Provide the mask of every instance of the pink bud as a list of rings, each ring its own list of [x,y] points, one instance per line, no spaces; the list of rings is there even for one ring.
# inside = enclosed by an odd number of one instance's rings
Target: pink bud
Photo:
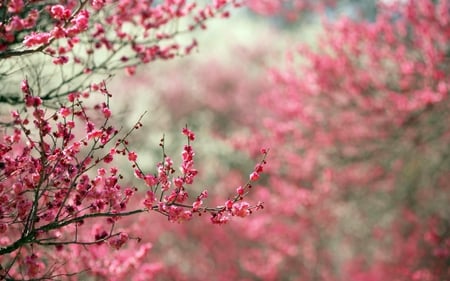
[[[256,172],[254,172],[250,174],[250,180],[253,181],[257,181],[259,178],[260,177],[258,173]]]

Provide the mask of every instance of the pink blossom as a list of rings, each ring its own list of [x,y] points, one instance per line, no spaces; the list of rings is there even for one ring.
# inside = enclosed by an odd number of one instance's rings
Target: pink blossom
[[[91,3],[91,5],[95,8],[93,9],[100,10],[104,7],[105,3],[105,0],[92,0]]]
[[[260,176],[258,172],[252,172],[249,177],[251,181],[256,181],[258,180]]]
[[[62,5],[55,5],[50,8],[50,13],[52,16],[54,18],[58,20],[65,20],[69,19],[71,15],[71,11]]]
[[[21,89],[24,94],[29,95],[31,94],[29,85],[27,80],[23,80],[21,85]]]
[[[234,202],[232,200],[228,200],[225,202],[225,206],[227,210],[231,210],[233,206]]]
[[[55,38],[65,38],[67,35],[66,31],[60,26],[55,26],[51,32],[51,36]]]
[[[182,188],[184,183],[184,180],[182,178],[178,177],[173,180],[174,185],[178,188]]]
[[[190,141],[194,141],[195,139],[195,135],[192,131],[187,128],[183,128],[182,133],[186,136],[187,136]]]
[[[136,67],[132,66],[128,67],[126,67],[125,70],[127,74],[127,75],[132,76],[136,73]]]
[[[157,184],[158,182],[158,178],[152,175],[146,175],[144,178],[145,181],[148,187],[153,186]]]
[[[128,241],[129,237],[127,233],[121,232],[119,235],[112,238],[108,240],[108,244],[113,248],[117,250],[118,250]]]
[[[89,21],[89,13],[87,10],[83,10],[79,12],[79,13],[72,21],[79,32],[87,30]]]
[[[225,215],[222,213],[216,213],[218,214],[213,214],[210,219],[213,224],[225,224],[230,220],[229,216]]]
[[[209,191],[206,190],[202,191],[200,195],[197,197],[201,200],[202,199],[204,199],[208,198],[208,192]]]
[[[134,151],[130,151],[128,154],[128,160],[134,162],[137,160],[137,155]]]
[[[68,63],[69,59],[67,56],[60,56],[56,58],[53,61],[54,64],[57,65],[62,65]]]
[[[103,135],[103,131],[101,130],[94,130],[90,132],[87,135],[87,139],[89,140],[102,137]]]
[[[146,193],[146,197],[144,203],[145,206],[150,209],[152,208],[153,204],[156,200],[156,198],[154,192],[151,191],[147,191]]]
[[[23,0],[12,0],[8,2],[8,12],[11,13],[20,13],[23,9],[24,8],[24,4]]]
[[[250,209],[249,211],[250,204],[246,202],[241,202],[237,203],[234,203],[231,210],[233,215],[240,217],[245,217],[249,215],[250,213]]]
[[[46,32],[38,33],[33,32],[30,34],[25,36],[25,37],[23,42],[25,46],[30,47],[37,45],[48,44],[50,40],[51,36],[51,34]]]
[[[71,110],[70,109],[66,107],[62,107],[59,111],[59,114],[64,117],[68,117],[71,113]]]
[[[192,205],[192,211],[198,211],[201,206],[202,206],[203,202],[202,200],[196,200]]]

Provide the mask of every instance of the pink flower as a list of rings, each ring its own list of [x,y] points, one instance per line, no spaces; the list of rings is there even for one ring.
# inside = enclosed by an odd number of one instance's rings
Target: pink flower
[[[51,7],[50,12],[51,16],[56,19],[59,20],[67,20],[71,15],[71,11],[63,6],[64,5],[55,5]]]
[[[202,206],[203,202],[202,200],[197,200],[193,203],[192,208],[193,211],[198,211],[198,209]]]
[[[35,97],[30,95],[26,95],[25,98],[25,103],[27,107],[37,107],[41,105],[42,103],[42,101],[40,97]]]
[[[184,208],[174,206],[170,206],[168,210],[168,217],[169,221],[173,222],[177,222],[179,223],[190,220],[192,217],[192,212],[188,210],[184,210]]]
[[[238,203],[234,203],[232,207],[232,214],[239,217],[245,217],[249,215],[250,213],[249,207],[250,207],[249,203],[245,202],[242,202]]]
[[[208,192],[209,191],[205,190],[203,191],[202,191],[200,195],[197,197],[200,199],[206,199],[208,196]]]
[[[101,10],[105,4],[105,0],[92,0],[91,3],[92,7],[96,10]]]
[[[173,180],[174,185],[178,188],[182,188],[184,183],[184,180],[182,178],[178,177]]]
[[[23,42],[25,46],[30,47],[37,45],[48,44],[51,37],[51,34],[47,32],[37,33],[33,32],[30,34],[25,36],[25,37]]]
[[[220,213],[213,214],[210,219],[213,224],[226,224],[230,219],[228,215],[224,215],[221,211]]]
[[[183,127],[182,133],[186,136],[187,136],[190,141],[194,141],[195,139],[195,134],[190,130],[186,127],[184,129]]]
[[[132,151],[128,153],[128,160],[134,162],[137,160],[137,154],[134,152]]]
[[[41,178],[39,173],[33,173],[31,176],[32,181],[35,185],[39,183],[40,179]]]
[[[257,164],[254,171],[257,173],[261,173],[263,172],[263,168],[264,168],[263,164]]]
[[[233,202],[232,200],[228,200],[225,202],[225,206],[227,210],[231,210],[233,206]]]
[[[129,76],[133,76],[136,72],[136,67],[134,66],[128,66],[130,67],[126,67],[125,70],[127,75]]]
[[[260,175],[256,172],[252,172],[250,175],[250,177],[249,177],[251,181],[257,181],[259,179]]]
[[[146,175],[144,178],[144,180],[149,187],[156,185],[158,182],[158,181],[157,177],[156,177],[152,175]]]
[[[151,208],[156,199],[154,192],[150,191],[147,191],[146,193],[146,197],[144,203],[145,206],[149,208]]]
[[[66,107],[62,107],[59,111],[59,114],[64,117],[66,117],[70,115],[71,114],[71,110],[70,109]]]
[[[57,65],[61,65],[66,64],[69,60],[70,59],[66,56],[60,56],[56,58],[53,61],[54,64]]]
[[[51,32],[51,35],[55,38],[63,38],[67,36],[67,34],[65,30],[60,26],[55,26]]]
[[[119,235],[112,238],[108,241],[110,246],[115,249],[117,250],[119,249],[128,241],[129,237],[127,233],[125,233],[121,232]]]
[[[29,85],[27,80],[25,80],[27,79],[23,80],[21,85],[21,89],[24,94],[31,94],[30,91]]]
[[[23,10],[24,6],[24,4],[23,0],[12,0],[5,3],[8,3],[8,12],[11,13],[19,13]]]
[[[97,138],[100,138],[103,134],[104,133],[100,130],[95,130],[91,132],[90,131],[87,135],[88,139],[89,140]]]
[[[72,21],[75,25],[79,32],[84,31],[88,29],[89,16],[89,12],[86,10],[82,10]]]

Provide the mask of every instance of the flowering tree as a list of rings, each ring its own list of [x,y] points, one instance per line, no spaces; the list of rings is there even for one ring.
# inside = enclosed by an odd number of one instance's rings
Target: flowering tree
[[[296,198],[297,207],[279,209],[289,220],[279,222],[278,228],[291,233],[300,229],[299,235],[283,242],[284,247],[299,245],[299,250],[287,253],[290,257],[273,265],[274,270],[295,261],[305,266],[298,271],[305,279],[384,280],[439,280],[448,276],[448,217],[443,211],[448,203],[448,133],[450,129],[443,121],[449,118],[448,97],[449,1],[408,1],[381,7],[375,23],[357,22],[347,19],[325,26],[326,34],[319,43],[319,52],[301,46],[298,52],[307,62],[295,62],[295,54],[288,69],[271,71],[275,87],[261,95],[261,105],[270,113],[263,121],[268,133],[254,138],[256,144],[268,139],[282,148],[276,151],[270,185],[280,191],[280,198]],[[275,251],[280,246],[275,239],[271,248]],[[340,230],[341,238],[333,235]],[[337,254],[332,248],[348,255]],[[293,227],[294,221],[302,226]],[[315,237],[312,241],[304,237]]]
[[[422,0],[380,4],[376,22],[357,21],[346,18],[325,25],[325,31],[315,47],[300,46],[288,54],[287,67],[275,66],[267,72],[272,82],[267,83],[265,76],[253,78],[251,66],[241,69],[214,64],[215,73],[193,68],[203,75],[199,92],[205,94],[197,100],[203,101],[203,107],[196,104],[195,110],[211,110],[225,116],[215,124],[223,135],[235,134],[234,145],[256,154],[260,145],[270,146],[272,150],[271,164],[266,171],[270,176],[256,195],[267,203],[264,213],[246,224],[234,224],[226,229],[206,230],[185,226],[186,232],[170,241],[181,240],[172,271],[182,273],[191,281],[213,273],[220,280],[444,280],[449,277],[448,264],[450,251],[448,202],[449,198],[449,108],[448,98],[449,80],[448,58],[449,50],[449,2]],[[262,53],[255,56],[239,56],[237,60],[244,65],[260,65]],[[215,246],[216,241],[232,242],[235,237],[241,238],[225,250]],[[234,171],[230,171],[226,181],[237,180]],[[185,236],[192,244],[209,246],[188,248]],[[168,107],[178,108],[168,99]]]
[[[206,28],[206,21],[216,16],[229,17],[228,7],[241,5],[236,1],[213,1],[200,6],[194,1],[95,1],[68,1],[50,2],[17,0],[0,2],[0,77],[3,89],[0,99],[11,111],[10,117],[3,116],[0,151],[0,279],[15,280],[29,280],[77,277],[81,273],[105,278],[123,280],[128,272],[115,266],[105,268],[99,263],[85,263],[74,258],[105,254],[104,245],[118,250],[129,240],[141,240],[129,231],[120,227],[119,221],[126,217],[153,211],[165,215],[170,222],[186,222],[196,215],[211,214],[210,221],[215,224],[224,224],[233,216],[246,217],[254,210],[262,208],[261,203],[252,205],[242,200],[263,171],[267,150],[262,151],[263,156],[250,175],[247,183],[240,186],[222,203],[212,207],[206,207],[207,189],[191,198],[193,193],[188,187],[193,185],[198,172],[194,165],[193,133],[187,126],[181,131],[187,139],[182,151],[179,172],[165,150],[165,138],[161,139],[161,160],[152,171],[145,170],[138,162],[138,156],[129,142],[130,135],[143,126],[140,118],[130,129],[117,126],[111,108],[112,95],[105,82],[117,69],[125,69],[130,76],[135,73],[136,66],[158,60],[164,60],[189,54],[197,45],[195,40],[184,44],[175,42],[175,37],[198,28]],[[126,268],[123,257],[138,260],[145,256],[151,246],[146,244],[136,246],[137,251],[126,251],[122,254],[112,254],[108,261]],[[115,163],[123,156],[132,166],[128,171],[119,169]],[[142,278],[149,278],[156,267],[148,264]],[[138,180],[137,185],[127,185],[131,180],[123,175],[132,173]],[[137,195],[140,188],[144,193],[144,197]]]

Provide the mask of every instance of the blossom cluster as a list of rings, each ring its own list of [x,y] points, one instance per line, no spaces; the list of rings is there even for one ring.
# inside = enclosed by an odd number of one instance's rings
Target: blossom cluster
[[[88,91],[68,94],[68,103],[57,110],[45,108],[40,97],[34,95],[33,89],[25,79],[21,86],[24,98],[25,109],[12,111],[11,127],[7,129],[11,133],[5,133],[0,144],[0,231],[2,235],[0,242],[1,265],[5,264],[6,271],[2,273],[2,277],[15,278],[21,275],[31,278],[52,278],[58,274],[70,274],[66,271],[60,272],[48,264],[59,263],[47,248],[53,246],[60,252],[71,245],[90,246],[101,245],[107,242],[111,248],[120,249],[130,240],[140,240],[125,230],[116,230],[118,223],[123,217],[154,211],[166,216],[170,222],[180,222],[190,220],[194,214],[210,213],[214,219],[218,214],[225,215],[247,216],[253,207],[243,201],[245,193],[233,198],[230,209],[222,206],[212,207],[204,206],[202,201],[207,198],[207,190],[203,191],[194,203],[188,203],[189,195],[194,192],[186,186],[194,184],[198,172],[194,166],[194,150],[191,144],[196,135],[187,127],[182,130],[188,141],[181,154],[180,176],[176,172],[173,162],[164,149],[164,138],[161,142],[164,160],[156,165],[156,173],[146,172],[139,166],[137,153],[131,151],[128,136],[143,126],[139,120],[128,132],[122,133],[112,125],[113,117],[110,108],[111,95],[104,81],[93,85]],[[142,183],[140,187],[124,185],[124,171],[115,165],[121,156],[131,162],[136,176]],[[97,94],[106,100],[92,106],[87,105],[88,98]],[[135,204],[139,197],[139,189],[147,192],[142,204]],[[254,171],[260,173],[265,162],[264,158]],[[97,222],[93,233],[89,231],[93,222]],[[249,182],[244,188],[250,188]]]
[[[122,0],[117,2],[109,1],[62,1],[52,4],[19,1],[10,1],[6,4],[0,4],[0,8],[4,5],[6,21],[0,22],[0,57],[5,58],[36,52],[42,52],[55,58],[54,64],[64,64],[71,60],[75,63],[80,64],[86,69],[92,69],[94,65],[91,61],[85,58],[102,49],[111,53],[115,60],[122,63],[121,68],[133,69],[137,64],[146,63],[159,59],[169,59],[180,55],[189,54],[197,45],[196,39],[184,46],[171,40],[179,34],[191,31],[197,28],[206,28],[206,21],[215,17],[229,17],[228,6],[238,7],[242,5],[238,0],[219,0],[202,6],[195,1],[178,0],[176,1],[168,0],[150,4],[146,1],[136,1]],[[179,26],[172,23],[186,17],[187,21],[186,26]],[[83,51],[73,49],[77,45],[83,45]],[[119,53],[116,58],[113,53]],[[125,46],[128,51],[124,51]],[[22,46],[26,47],[25,51]]]

